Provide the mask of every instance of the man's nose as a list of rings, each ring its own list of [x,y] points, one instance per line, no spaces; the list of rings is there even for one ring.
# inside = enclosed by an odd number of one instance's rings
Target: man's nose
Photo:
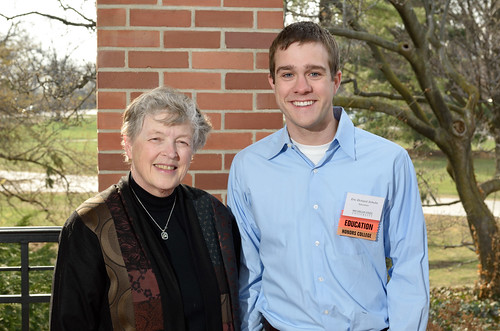
[[[312,88],[310,83],[305,75],[298,75],[295,84],[295,92],[298,93],[302,93],[300,94],[311,92]]]

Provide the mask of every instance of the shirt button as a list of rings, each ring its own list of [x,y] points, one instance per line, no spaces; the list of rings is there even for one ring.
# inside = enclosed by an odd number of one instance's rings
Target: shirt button
[[[319,207],[316,203],[313,207],[316,211]]]
[[[318,171],[318,169],[314,169],[313,172],[314,173],[316,174]]]
[[[320,242],[319,241],[315,241],[315,246],[319,246],[320,244]]]
[[[324,312],[323,312],[326,316],[327,314],[328,316],[329,312],[328,310],[324,310]]]
[[[324,280],[324,278],[322,277],[318,277],[318,281],[323,282]]]

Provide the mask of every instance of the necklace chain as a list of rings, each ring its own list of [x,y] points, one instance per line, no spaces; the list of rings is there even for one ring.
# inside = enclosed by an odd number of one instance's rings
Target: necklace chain
[[[161,238],[166,241],[169,237],[167,232],[166,231],[168,227],[173,211],[175,207],[176,201],[177,196],[175,196],[173,205],[166,223],[165,227],[162,229],[145,207],[142,202],[137,195],[132,187],[130,187],[135,197],[138,201],[147,214],[158,228],[160,229],[161,233]]]

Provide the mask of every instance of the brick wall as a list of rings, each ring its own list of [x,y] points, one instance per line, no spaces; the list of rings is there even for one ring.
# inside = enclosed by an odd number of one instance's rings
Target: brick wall
[[[283,0],[97,0],[97,33],[98,45],[97,68],[98,146],[99,191],[116,182],[130,167],[123,162],[120,133],[121,115],[125,108],[132,100],[143,92],[162,85],[168,85],[179,89],[194,99],[202,111],[209,116],[214,127],[205,147],[196,154],[184,183],[206,190],[225,202],[228,173],[234,155],[243,148],[282,127],[282,115],[277,109],[272,92],[267,82],[268,64],[268,48],[272,40],[283,26]]]

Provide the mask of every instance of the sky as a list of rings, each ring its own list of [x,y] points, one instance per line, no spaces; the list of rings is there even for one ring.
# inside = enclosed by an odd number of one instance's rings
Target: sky
[[[97,49],[95,32],[83,27],[69,27],[60,22],[51,20],[37,15],[31,15],[18,18],[15,22],[21,22],[21,25],[35,41],[40,43],[44,49],[56,49],[61,56],[69,54],[76,63],[91,62],[95,63]],[[0,13],[6,16],[11,16],[32,11],[36,11],[70,19],[75,17],[61,9],[57,0],[0,0]],[[82,11],[87,16],[91,18],[95,21],[96,17],[95,8],[95,0],[62,0],[64,4],[70,3],[73,7]],[[8,21],[4,18],[0,16],[0,36],[6,33],[12,21]]]

